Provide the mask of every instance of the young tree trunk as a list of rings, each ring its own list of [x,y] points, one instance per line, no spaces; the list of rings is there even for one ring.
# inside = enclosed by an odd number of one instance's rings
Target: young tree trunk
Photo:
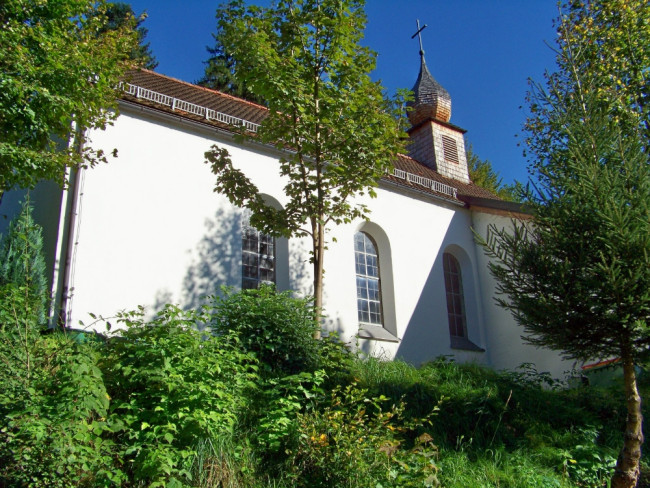
[[[318,327],[314,333],[314,338],[321,339],[320,320],[322,311],[323,293],[323,270],[324,242],[324,228],[323,224],[319,222],[314,226],[313,241],[313,269],[314,275],[313,279],[314,293],[314,320]]]
[[[625,430],[624,444],[618,458],[611,485],[612,488],[636,488],[640,472],[641,447],[644,440],[642,430],[641,398],[638,392],[634,367],[634,362],[629,351],[623,351],[622,355],[624,376],[625,392],[628,411]]]

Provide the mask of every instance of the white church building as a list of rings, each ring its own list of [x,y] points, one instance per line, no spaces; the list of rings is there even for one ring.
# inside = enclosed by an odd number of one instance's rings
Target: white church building
[[[308,239],[272,239],[248,226],[246,214],[213,190],[215,178],[203,155],[214,143],[229,150],[234,165],[246,173],[269,201],[279,206],[287,203],[278,171],[279,150],[265,144],[235,142],[232,126],[244,124],[253,133],[267,113],[263,106],[146,70],[130,73],[119,102],[120,114],[113,126],[89,134],[92,147],[118,151],[118,156],[108,164],[72,173],[66,190],[45,182],[31,192],[37,219],[44,227],[45,245],[56,314],[69,328],[92,322],[88,313],[109,317],[142,304],[151,314],[164,303],[172,302],[188,308],[200,304],[203,296],[216,293],[222,285],[248,288],[264,281],[274,282],[279,290],[293,290],[300,295],[313,293]],[[488,261],[473,234],[485,235],[489,225],[508,226],[513,218],[525,218],[518,204],[503,201],[469,180],[463,129],[451,123],[451,98],[429,72],[422,56],[420,73],[413,89],[409,154],[397,157],[393,171],[380,180],[376,198],[359,201],[372,209],[368,220],[331,227],[325,257],[324,297],[325,329],[338,331],[343,340],[371,355],[404,359],[417,365],[442,355],[509,370],[525,362],[559,377],[572,366],[554,352],[522,344],[522,329],[494,302],[495,283],[488,270]],[[0,215],[13,215],[23,195],[17,191],[4,195]],[[8,223],[5,217],[0,224],[2,232]]]

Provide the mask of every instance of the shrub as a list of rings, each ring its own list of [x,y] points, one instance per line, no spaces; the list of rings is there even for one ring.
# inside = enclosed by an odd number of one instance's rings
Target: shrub
[[[238,344],[244,351],[253,352],[259,360],[266,373],[272,376],[296,374],[305,371],[312,371],[319,368],[319,347],[314,335],[316,328],[313,318],[312,297],[301,299],[292,297],[289,292],[278,292],[271,286],[266,285],[256,289],[243,290],[235,292],[225,289],[223,296],[215,298],[212,304],[213,326],[218,334],[236,337]]]
[[[6,285],[0,289],[0,360],[3,365],[0,372],[0,485],[42,487],[103,486],[118,483],[123,479],[121,471],[113,467],[113,449],[111,443],[105,440],[108,398],[97,363],[98,353],[92,344],[77,344],[61,332],[42,336],[27,286]]]
[[[108,391],[112,398],[109,423],[117,432],[116,438],[133,481],[151,483],[147,486],[185,486],[191,482],[191,466],[197,443],[204,439],[216,439],[230,436],[241,412],[246,404],[246,389],[254,387],[255,365],[253,358],[233,347],[229,337],[216,336],[199,332],[196,328],[210,319],[200,312],[182,310],[172,305],[168,305],[149,322],[145,321],[141,310],[122,314],[118,320],[127,327],[120,335],[109,340],[105,359],[102,364]]]
[[[418,431],[428,419],[408,422],[403,418],[404,406],[403,401],[385,408],[389,400],[385,397],[369,397],[365,391],[353,383],[343,388],[337,388],[332,392],[328,402],[320,408],[298,414],[298,444],[289,454],[288,474],[296,487],[379,487],[383,486],[422,487],[438,485],[434,460],[437,449],[429,435],[424,433],[416,437],[414,442],[409,441],[408,435]]]

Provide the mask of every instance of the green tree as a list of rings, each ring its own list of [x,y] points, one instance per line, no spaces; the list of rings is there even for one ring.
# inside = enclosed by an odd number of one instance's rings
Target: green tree
[[[505,296],[498,302],[510,310],[523,327],[530,343],[560,350],[566,357],[584,361],[602,358],[620,357],[622,362],[628,415],[623,445],[612,480],[612,487],[636,487],[643,440],[641,406],[633,364],[647,358],[650,351],[650,195],[650,133],[648,129],[648,75],[650,63],[650,4],[641,0],[594,0],[589,2],[572,2],[564,6],[558,24],[557,72],[547,75],[546,85],[533,85],[530,94],[530,116],[526,126],[533,173],[539,183],[539,194],[530,196],[531,221],[515,224],[512,233],[491,227],[486,250],[495,259],[491,269],[498,281],[498,291]]]
[[[227,51],[224,46],[223,39],[224,32],[218,26],[218,32],[212,35],[215,41],[214,47],[208,47],[207,50],[210,56],[205,63],[206,65],[203,77],[196,84],[209,88],[222,91],[241,98],[258,103],[264,104],[263,99],[252,92],[242,80],[235,77],[236,65],[236,61]]]
[[[43,255],[43,246],[42,229],[33,219],[31,202],[27,199],[23,204],[21,212],[11,222],[7,233],[0,245],[0,286],[11,284],[17,287],[26,287],[31,308],[39,325],[44,325],[47,317],[47,284],[45,262]]]
[[[520,195],[523,193],[523,187],[519,181],[511,185],[503,183],[503,179],[494,169],[491,162],[487,159],[483,160],[474,152],[471,144],[467,150],[467,158],[470,180],[475,184],[490,191],[502,199],[510,201],[521,201]]]
[[[139,65],[147,69],[154,70],[159,64],[150,48],[150,43],[144,41],[149,30],[142,25],[147,17],[146,11],[138,16],[136,16],[130,4],[120,2],[108,3],[105,14],[107,19],[106,24],[102,32],[109,30],[118,30],[123,27],[131,28],[135,30],[137,36],[138,44],[133,49],[130,54],[131,59],[135,60]]]
[[[107,31],[106,3],[87,0],[62,0],[54,2],[45,2],[37,0],[3,0],[0,7],[0,195],[15,186],[29,188],[45,178],[64,184],[66,167],[90,165],[107,160],[104,153],[85,147],[85,129],[102,128],[116,116],[118,82],[132,62],[129,57],[137,43],[137,37],[130,25]]]
[[[273,144],[283,151],[278,170],[286,182],[284,190],[289,202],[280,210],[266,204],[255,185],[239,170],[234,167],[226,150],[215,145],[205,156],[217,176],[216,191],[226,194],[232,203],[252,210],[251,224],[269,235],[311,236],[316,316],[322,307],[323,260],[326,226],[341,223],[367,215],[367,207],[353,203],[354,197],[366,194],[374,197],[378,180],[391,165],[395,154],[401,149],[400,132],[391,110],[393,104],[384,98],[380,84],[370,80],[369,75],[375,65],[375,53],[360,45],[366,20],[363,0],[282,0],[273,8],[247,7],[242,0],[235,0],[216,11],[225,47],[236,60],[234,76],[267,102],[268,115],[254,138],[260,142]]]

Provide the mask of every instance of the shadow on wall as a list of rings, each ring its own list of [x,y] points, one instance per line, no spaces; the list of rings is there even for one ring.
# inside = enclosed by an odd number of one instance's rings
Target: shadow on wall
[[[234,209],[218,209],[213,218],[205,219],[205,233],[193,251],[194,257],[186,273],[183,283],[180,301],[183,308],[188,309],[197,308],[204,303],[205,297],[220,292],[220,286],[241,287],[241,212]]]
[[[448,233],[440,247],[409,322],[396,354],[396,358],[405,359],[412,363],[417,364],[432,360],[441,355],[447,355],[455,352],[451,348],[451,340],[449,328],[443,266],[443,254],[448,251],[455,256],[460,263],[462,275],[462,282],[467,328],[466,334],[469,340],[476,344],[482,344],[481,338],[479,308],[479,300],[473,266],[467,251],[455,244],[452,233]],[[448,229],[458,228],[454,224],[455,216]],[[481,356],[472,357],[480,362]],[[472,248],[468,252],[475,252]]]
[[[293,239],[288,243],[287,250],[288,255],[286,259],[286,278],[283,275],[284,270],[279,269],[277,279],[278,289],[283,290],[291,290],[302,296],[313,294],[313,281],[309,270],[311,266],[309,250],[307,251],[306,240],[302,239]],[[278,264],[285,262],[280,254],[277,257]],[[278,244],[278,253],[283,252],[284,246]],[[286,279],[286,287],[283,288],[284,279]],[[287,241],[287,239],[282,240]]]
[[[204,234],[192,251],[193,258],[185,274],[178,301],[185,310],[198,308],[204,303],[207,296],[220,294],[222,286],[240,289],[242,281],[242,212],[237,208],[218,209],[212,217],[205,220],[204,227]],[[284,291],[293,288],[303,295],[308,294],[309,276],[306,267],[308,263],[308,254],[302,241],[291,241],[291,255],[287,238],[277,238],[276,243],[276,283],[278,290]],[[174,302],[174,294],[165,288],[157,291],[153,311],[160,311],[165,304]]]

